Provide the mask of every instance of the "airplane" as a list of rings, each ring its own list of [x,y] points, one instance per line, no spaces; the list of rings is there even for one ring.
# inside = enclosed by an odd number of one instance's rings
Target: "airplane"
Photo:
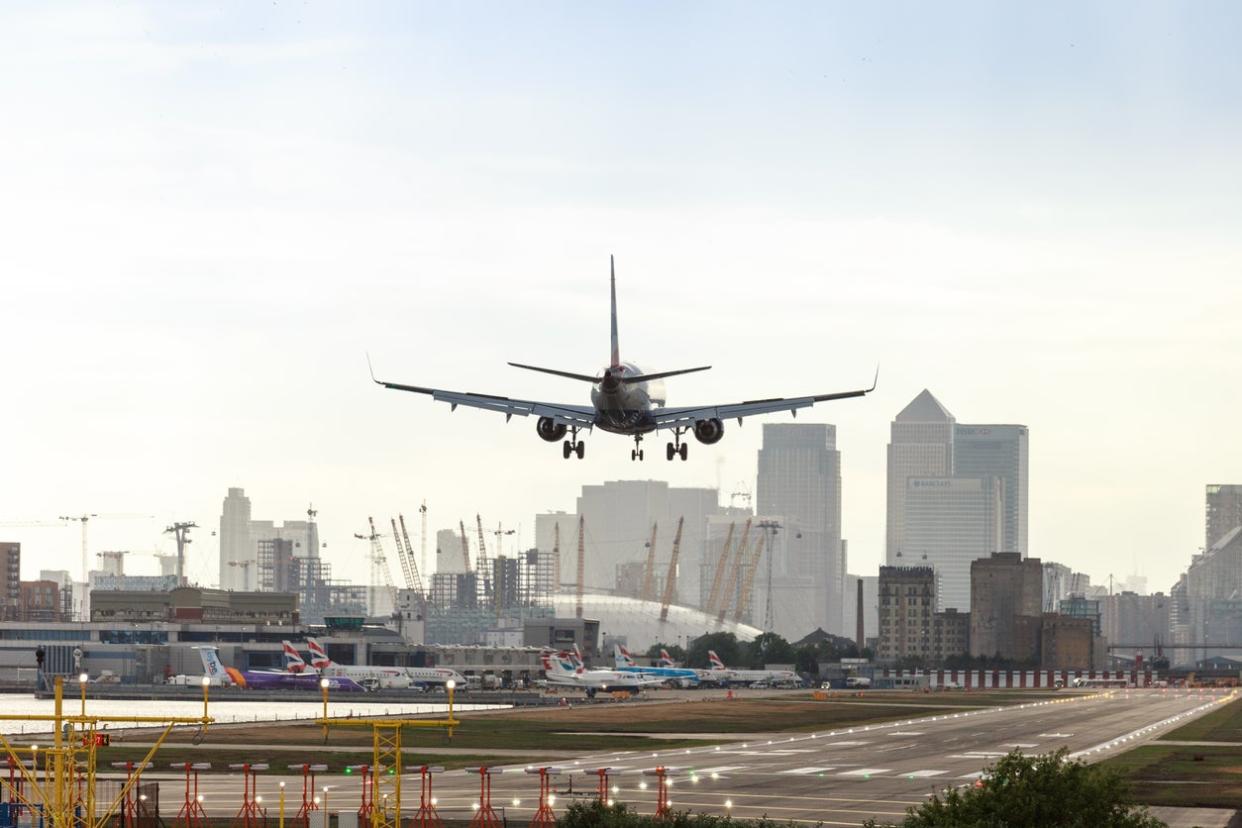
[[[259,689],[320,689],[320,676],[310,673],[300,674],[276,671],[240,670],[224,666],[220,660],[217,648],[212,646],[198,647],[206,675],[213,681],[222,681],[227,677],[232,683],[244,688]],[[328,689],[339,691],[363,691],[363,687],[351,679],[343,677],[327,677]]]
[[[297,674],[306,672],[308,666],[291,642],[284,640],[282,643],[282,649],[285,659],[285,672]]]
[[[725,684],[749,684],[758,682],[783,683],[800,683],[800,679],[793,671],[783,670],[741,670],[727,668],[722,661],[714,651],[708,650],[710,669],[699,671],[700,679]]]
[[[351,666],[335,664],[327,655],[326,651],[316,638],[307,638],[307,645],[311,655],[311,666],[323,676],[346,676],[365,684],[374,684],[380,687],[412,687],[415,683],[444,685],[448,680],[453,680],[458,688],[466,689],[466,679],[456,671],[446,668]]]
[[[665,378],[707,370],[710,366],[645,373],[635,364],[621,361],[618,339],[615,266],[611,256],[611,357],[608,365],[596,376],[512,362],[509,366],[591,383],[591,406],[515,399],[481,393],[453,391],[379,380],[371,370],[371,379],[385,388],[429,395],[434,400],[449,403],[453,411],[460,405],[503,413],[507,421],[514,416],[537,416],[536,433],[546,442],[562,442],[563,459],[584,457],[585,445],[578,432],[599,430],[631,437],[636,445],[631,452],[631,460],[644,460],[642,441],[649,433],[670,429],[674,438],[666,446],[666,459],[688,459],[688,444],[682,442],[682,435],[691,431],[699,442],[712,446],[723,438],[725,420],[736,418],[740,427],[744,417],[790,410],[796,418],[797,411],[820,402],[863,396],[875,390],[878,379],[878,368],[871,388],[797,397],[753,400],[736,403],[666,408]]]
[[[584,690],[587,698],[594,698],[597,691],[612,692],[620,691],[637,692],[664,683],[659,679],[651,679],[623,672],[602,670],[585,670],[580,660],[575,659],[571,653],[565,651],[557,652],[543,650],[540,656],[545,675],[549,686],[566,686]]]
[[[699,685],[700,679],[696,671],[690,669],[674,667],[672,660],[667,658],[667,652],[661,650],[661,666],[645,667],[638,665],[629,650],[620,644],[614,644],[614,663],[617,671],[643,676],[658,678],[672,685],[683,687],[693,687]]]

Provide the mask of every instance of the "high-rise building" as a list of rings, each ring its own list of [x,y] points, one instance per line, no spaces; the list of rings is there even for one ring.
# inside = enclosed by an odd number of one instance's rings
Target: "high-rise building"
[[[1102,634],[1109,644],[1150,646],[1158,641],[1167,646],[1169,639],[1171,600],[1161,592],[1146,596],[1128,590],[1107,596],[1100,600]]]
[[[1018,553],[999,553],[971,562],[970,618],[970,653],[975,656],[1029,659],[1037,648],[1042,606],[1043,566],[1038,558],[1023,559]],[[1018,632],[1022,618],[1035,620],[1028,623],[1034,631],[1031,642],[1024,645]]]
[[[835,446],[835,426],[826,424],[770,424],[763,425],[763,442],[758,454],[756,512],[762,515],[778,515],[797,527],[797,533],[786,546],[789,552],[782,568],[786,586],[802,595],[808,585],[812,588],[810,626],[799,634],[804,635],[818,627],[835,634],[843,634],[844,579],[845,570],[841,523],[841,492],[840,453]],[[782,584],[773,577],[774,603],[780,604]]]
[[[938,610],[955,608],[964,612],[970,610],[971,562],[996,552],[1002,540],[1004,522],[1003,484],[998,478],[926,477],[910,477],[907,481],[904,509],[904,541],[899,560],[912,565],[929,565],[936,569]]]
[[[932,628],[932,662],[942,664],[946,659],[969,654],[970,613],[966,612],[959,612],[956,608],[934,613]]]
[[[1242,484],[1209,484],[1206,488],[1206,514],[1205,518],[1206,530],[1204,549],[1209,549],[1234,528],[1242,525]]]
[[[243,591],[255,589],[260,580],[259,547],[261,542],[279,539],[292,542],[293,558],[319,558],[319,543],[317,525],[314,520],[293,520],[278,524],[272,521],[252,520],[250,500],[241,488],[230,488],[223,502],[219,531],[220,547],[219,576],[222,589]]]
[[[60,621],[65,619],[61,613],[62,604],[57,583],[51,580],[39,580],[20,582],[20,605],[19,618],[24,621]]]
[[[881,566],[878,581],[879,642],[877,660],[890,663],[905,660],[917,660],[929,662],[933,654],[932,630],[936,599],[935,573],[930,566]]]
[[[998,478],[1002,483],[1003,515],[1003,527],[1000,545],[993,551],[1014,552],[1026,556],[1028,547],[1028,492],[1029,488],[1028,429],[1022,425],[970,425],[960,424],[955,427],[953,448],[954,476],[968,478]]]
[[[437,530],[435,539],[436,545],[433,573],[466,573],[466,562],[463,556],[462,545],[462,536],[459,531],[448,529]],[[471,562],[472,567],[476,562]]]
[[[17,542],[0,542],[0,620],[15,620],[20,612],[21,600],[21,580],[20,576],[21,544]]]
[[[954,468],[954,416],[925,388],[892,421],[887,457],[886,561],[891,565],[899,565],[906,561],[897,554],[904,551],[905,501],[908,490],[907,481],[911,478],[950,477]]]

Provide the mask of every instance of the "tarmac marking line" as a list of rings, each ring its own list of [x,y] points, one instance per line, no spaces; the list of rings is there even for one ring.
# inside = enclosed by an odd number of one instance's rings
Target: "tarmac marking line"
[[[876,775],[890,772],[892,769],[882,768],[861,768],[855,770],[843,772],[837,775],[841,777],[860,777]]]
[[[780,771],[779,773],[783,775],[810,775],[834,770],[834,767],[811,766]]]

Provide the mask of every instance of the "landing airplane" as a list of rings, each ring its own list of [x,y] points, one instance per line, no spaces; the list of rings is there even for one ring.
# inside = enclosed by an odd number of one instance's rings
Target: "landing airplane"
[[[592,384],[590,406],[531,401],[471,392],[460,392],[382,381],[371,374],[373,381],[386,388],[429,395],[435,400],[449,403],[453,411],[460,405],[505,413],[506,421],[513,416],[537,415],[536,430],[539,437],[548,442],[562,441],[568,431],[570,437],[562,442],[562,458],[584,457],[585,445],[577,434],[599,428],[603,431],[632,437],[635,443],[630,459],[643,460],[642,440],[646,434],[671,429],[674,440],[667,444],[666,457],[670,462],[676,456],[686,461],[689,446],[682,442],[682,435],[691,431],[701,444],[716,444],[724,434],[723,420],[736,418],[740,426],[743,417],[783,411],[796,412],[819,402],[863,396],[875,389],[878,372],[871,388],[798,397],[755,400],[729,404],[668,408],[663,378],[707,370],[712,366],[645,373],[633,363],[621,362],[618,340],[615,267],[611,259],[611,357],[608,366],[595,376],[511,362],[513,367],[545,373]]]

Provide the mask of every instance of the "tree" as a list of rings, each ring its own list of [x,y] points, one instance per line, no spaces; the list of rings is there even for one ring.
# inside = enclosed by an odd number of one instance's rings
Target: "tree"
[[[796,654],[791,644],[784,638],[774,633],[763,633],[752,641],[747,648],[744,659],[752,669],[760,669],[770,663],[788,664],[796,662]]]
[[[708,650],[714,650],[725,664],[731,667],[738,667],[742,661],[741,645],[733,633],[721,632],[703,635],[691,642],[687,651],[685,665],[689,667],[700,668],[707,668],[709,665]]]
[[[660,659],[660,650],[665,649],[674,661],[680,664],[686,663],[686,652],[684,648],[675,644],[657,643],[648,648],[644,656],[651,659]]]
[[[818,675],[819,667],[818,668],[819,655],[816,647],[809,646],[805,646],[796,650],[795,668],[797,672]]]
[[[1004,826],[1008,828],[1162,828],[1163,823],[1131,804],[1127,785],[1115,770],[1068,759],[1066,748],[1055,753],[1029,758],[1016,749],[998,761],[975,786],[962,789],[950,787],[909,811],[900,828],[961,828],[967,826]],[[877,823],[870,821],[863,825],[877,828]]]

